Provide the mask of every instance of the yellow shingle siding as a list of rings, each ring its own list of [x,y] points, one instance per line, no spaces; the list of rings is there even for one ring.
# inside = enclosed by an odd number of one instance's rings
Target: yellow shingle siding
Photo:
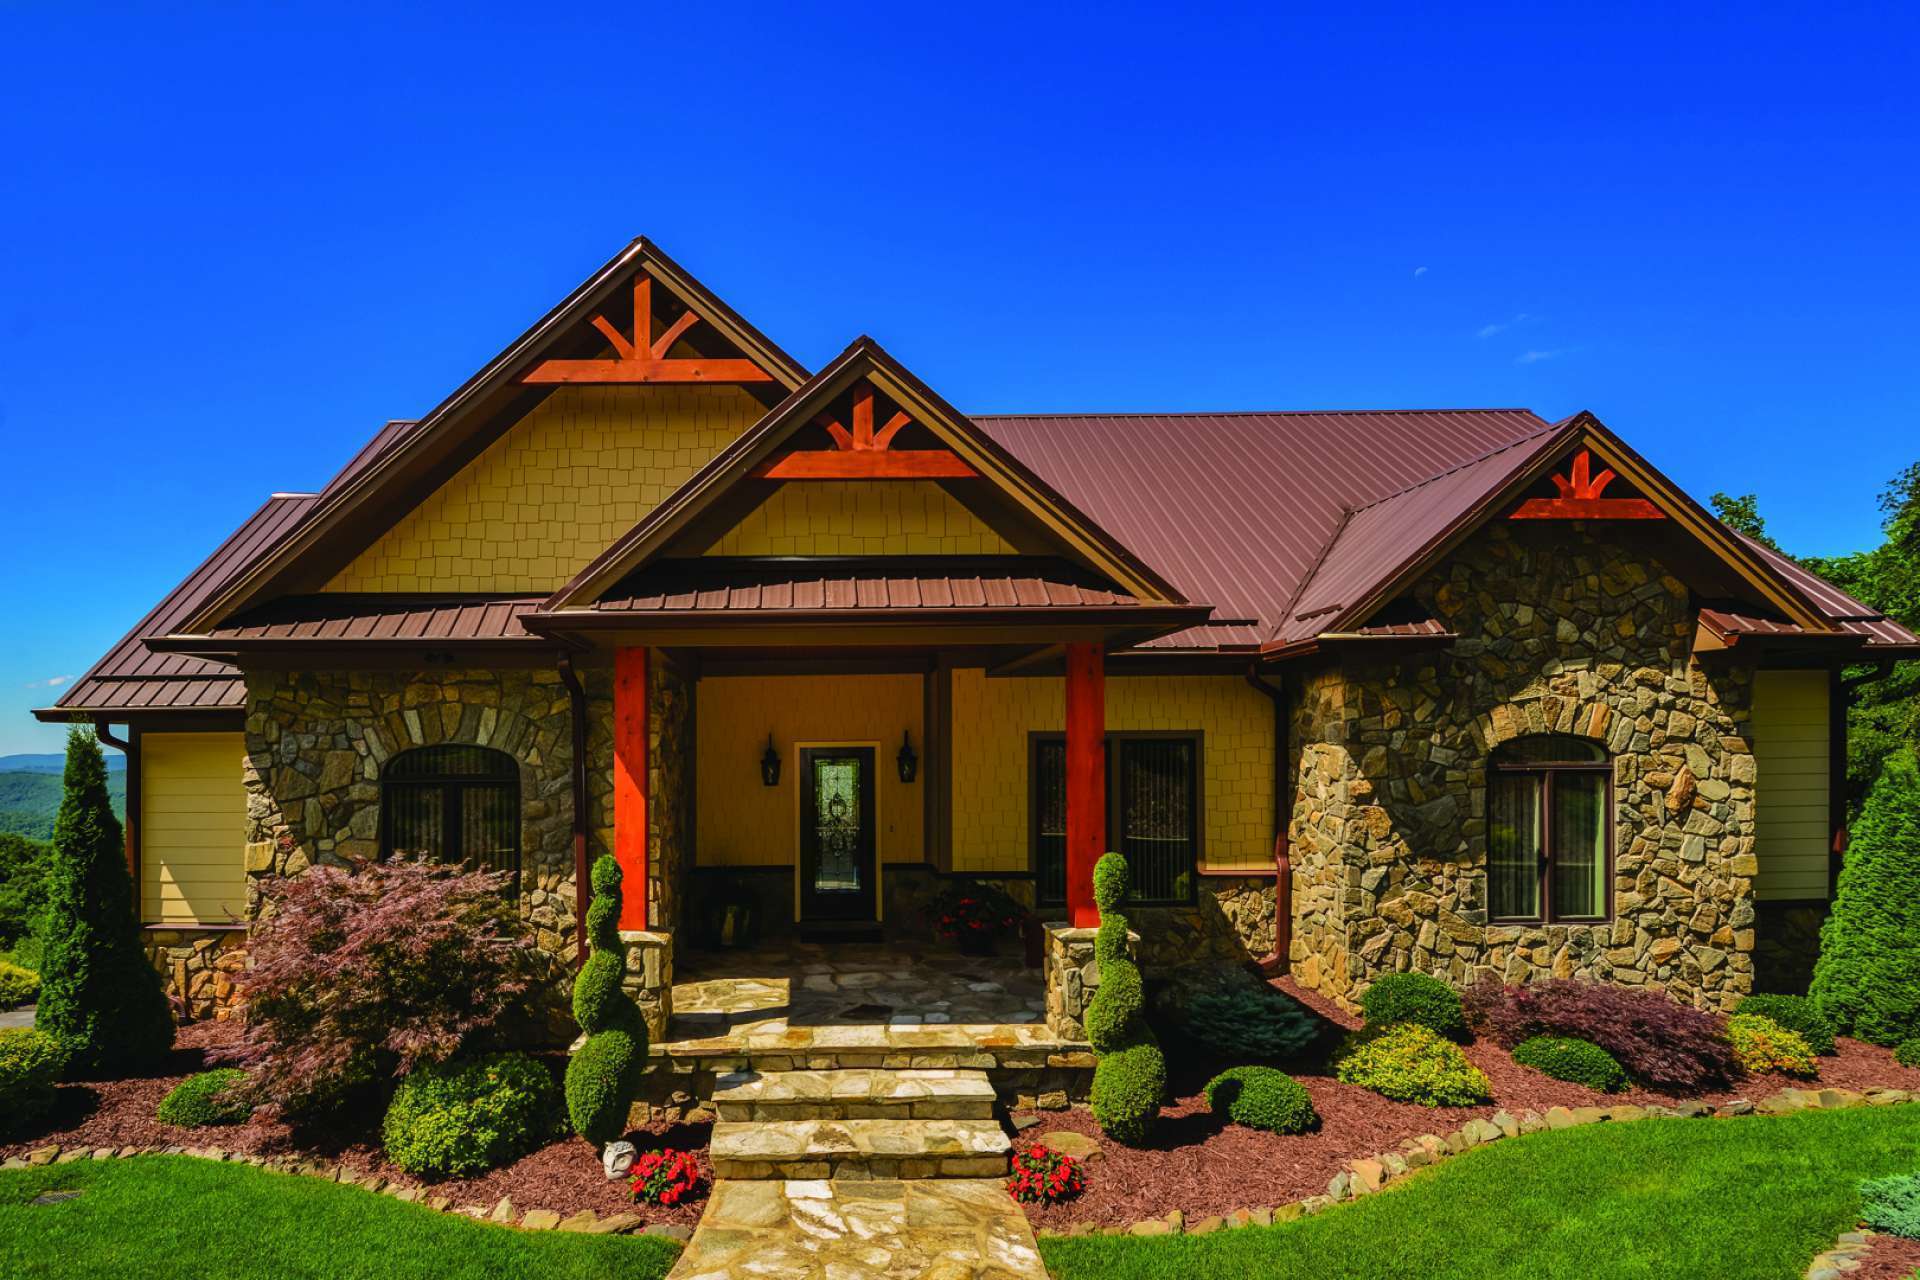
[[[1757,671],[1751,713],[1756,771],[1756,850],[1759,870],[1755,880],[1755,897],[1764,900],[1822,900],[1828,897],[1830,850],[1830,771],[1829,678],[1826,671]]]
[[[697,684],[697,862],[703,866],[792,865],[796,860],[798,835],[798,743],[871,743],[876,745],[878,852],[882,861],[920,861],[924,853],[924,779],[902,784],[893,763],[904,731],[910,731],[917,750],[923,750],[923,677],[911,674],[850,676],[706,677]],[[766,788],[760,779],[759,764],[770,733],[783,762],[779,785]]]
[[[338,573],[325,589],[346,592],[466,591],[547,592],[561,586],[765,413],[760,403],[737,386],[598,387],[562,386]]]
[[[247,828],[247,800],[243,782],[244,738],[241,733],[144,733],[140,739],[140,806],[136,831],[140,848],[142,920],[152,924],[224,924],[241,920],[245,913],[244,847]]]
[[[707,550],[705,554],[735,556],[796,555],[963,555],[1014,554],[1015,547],[932,481],[823,481],[786,484]]]
[[[1273,820],[1273,705],[1235,676],[1113,677],[1106,681],[1106,720],[1109,731],[1202,732],[1202,785],[1206,866],[1216,869],[1270,870]],[[957,871],[1017,871],[1029,867],[1029,733],[1062,731],[1064,724],[1064,680],[1057,678],[989,678],[977,667],[953,672],[953,869]]]

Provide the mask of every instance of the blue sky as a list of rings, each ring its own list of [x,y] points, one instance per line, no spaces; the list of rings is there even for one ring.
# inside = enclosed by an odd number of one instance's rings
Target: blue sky
[[[0,426],[15,481],[0,516],[11,605],[0,616],[0,753],[58,746],[24,714],[84,668],[271,490],[316,488],[383,419],[421,414],[633,234],[647,233],[809,366],[869,331],[961,407],[980,410],[1529,405],[1550,418],[1589,407],[1696,494],[1754,491],[1789,549],[1834,554],[1874,540],[1876,490],[1920,453],[1919,118],[1908,95],[1920,26],[1913,7],[1632,7],[1258,6],[1249,9],[1003,6],[782,9],[733,6],[103,8],[13,2],[0,7],[0,132],[9,192],[0,207]]]

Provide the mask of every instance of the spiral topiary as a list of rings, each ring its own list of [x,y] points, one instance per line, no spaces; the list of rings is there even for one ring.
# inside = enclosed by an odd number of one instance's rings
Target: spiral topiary
[[[592,899],[587,914],[587,930],[592,952],[573,984],[573,1014],[588,1040],[569,1058],[564,1087],[568,1117],[575,1131],[600,1146],[619,1138],[625,1129],[631,1104],[637,1096],[648,1049],[648,1035],[641,1010],[623,989],[624,956],[617,929],[622,905],[622,872],[614,857],[602,856],[591,870]]]
[[[1099,859],[1094,870],[1094,899],[1102,917],[1094,945],[1101,980],[1085,1014],[1088,1035],[1098,1059],[1091,1091],[1091,1110],[1106,1135],[1130,1146],[1146,1141],[1159,1112],[1166,1085],[1166,1061],[1145,1017],[1144,986],[1128,947],[1129,924],[1121,910],[1129,890],[1128,864],[1120,854],[1109,852]]]

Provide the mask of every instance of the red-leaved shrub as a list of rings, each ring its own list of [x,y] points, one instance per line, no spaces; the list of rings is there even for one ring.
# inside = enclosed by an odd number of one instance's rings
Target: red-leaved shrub
[[[1678,1094],[1694,1094],[1730,1086],[1742,1073],[1727,1037],[1723,1017],[1677,1004],[1659,992],[1633,990],[1607,984],[1555,979],[1524,986],[1505,986],[1489,978],[1469,989],[1463,998],[1468,1021],[1475,1031],[1508,1048],[1537,1035],[1573,1036],[1596,1043],[1611,1053],[1630,1076],[1649,1087]]]
[[[264,885],[268,906],[250,941],[251,969],[244,975],[245,1025],[221,1055],[251,1071],[254,1099],[288,1116],[330,1110],[368,1089],[383,1089],[418,1065],[448,1060],[524,1003],[542,964],[529,929],[504,891],[510,877],[400,857],[381,862],[355,860],[345,867],[321,866]]]

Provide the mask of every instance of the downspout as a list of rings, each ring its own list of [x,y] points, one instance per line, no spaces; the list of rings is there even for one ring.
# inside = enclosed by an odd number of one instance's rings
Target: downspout
[[[1263,975],[1276,976],[1286,973],[1289,965],[1292,925],[1292,897],[1289,827],[1293,804],[1290,759],[1290,726],[1285,706],[1284,689],[1270,684],[1260,677],[1257,663],[1249,666],[1245,677],[1249,685],[1268,698],[1273,705],[1275,758],[1273,783],[1275,814],[1274,862],[1275,866],[1275,946],[1272,954],[1256,962]]]
[[[121,750],[126,761],[126,820],[123,833],[125,847],[124,853],[133,889],[134,911],[138,922],[141,912],[141,890],[138,827],[140,816],[140,765],[136,749],[133,744],[134,734],[130,724],[129,739],[116,738],[111,731],[110,723],[105,716],[94,716],[93,723],[96,738],[101,742]]]
[[[563,651],[557,658],[558,672],[568,691],[572,750],[571,784],[572,798],[572,837],[574,857],[576,945],[576,968],[583,966],[587,957],[586,915],[591,893],[590,870],[588,860],[588,763],[587,756],[588,718],[586,694],[569,653]]]

